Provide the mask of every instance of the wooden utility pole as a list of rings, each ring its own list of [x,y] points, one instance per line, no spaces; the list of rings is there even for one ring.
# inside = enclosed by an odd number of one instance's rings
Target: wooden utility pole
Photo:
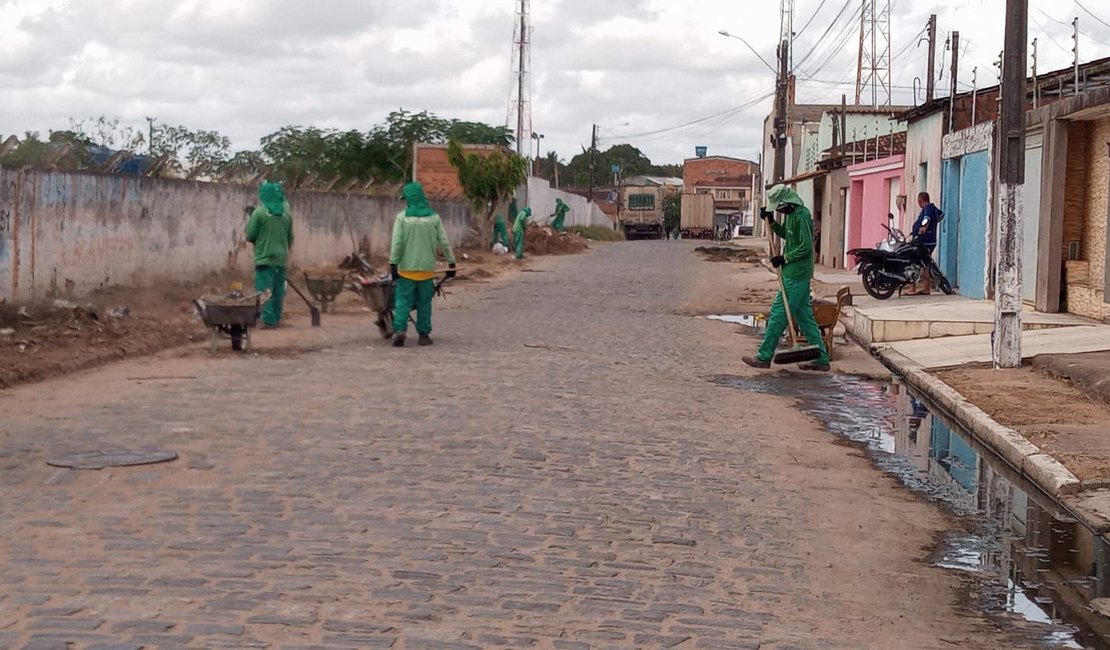
[[[778,51],[779,61],[779,70],[776,82],[776,93],[774,126],[775,148],[775,158],[773,172],[773,184],[779,184],[785,179],[787,134],[787,109],[789,44],[787,40],[782,40],[779,45]]]
[[[594,124],[594,129],[589,138],[589,194],[586,195],[586,201],[594,201],[594,164],[597,159],[597,124]]]
[[[1001,137],[999,174],[1000,194],[1000,212],[998,226],[998,255],[995,280],[995,329],[993,337],[993,356],[995,368],[1016,368],[1021,366],[1022,294],[1023,195],[1025,177],[1025,133],[1024,122],[1026,91],[1025,75],[1027,54],[1028,16],[1028,0],[1007,0],[1006,5],[1002,96],[999,132]]]
[[[937,15],[933,13],[929,19],[927,27],[928,49],[927,77],[926,90],[926,102],[930,102],[934,99],[935,91],[935,63]]]
[[[951,63],[951,85],[948,128],[949,133],[954,130],[954,114],[955,98],[958,92],[959,49],[959,31],[953,31],[951,35],[952,62]]]

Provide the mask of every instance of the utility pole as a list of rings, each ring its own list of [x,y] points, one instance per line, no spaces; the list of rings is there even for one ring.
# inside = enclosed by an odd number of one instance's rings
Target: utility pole
[[[588,198],[589,203],[593,201],[596,153],[598,137],[598,124],[592,124],[592,131],[589,161]]]
[[[776,93],[774,127],[775,147],[775,158],[773,172],[773,184],[780,184],[785,178],[787,133],[786,135],[787,117],[788,69],[788,44],[787,40],[781,40],[778,50],[779,62],[779,71],[776,83]]]
[[[998,255],[995,280],[995,329],[993,337],[994,368],[1016,368],[1021,366],[1022,305],[1023,199],[1025,176],[1025,63],[1027,55],[1028,17],[1028,0],[1007,0],[1006,5],[1002,98],[999,132],[1001,137],[999,176],[1000,188],[1000,216],[998,228]]]
[[[954,131],[954,114],[955,98],[958,92],[959,49],[959,31],[953,31],[951,35],[952,60],[951,65],[951,86],[949,114],[948,128],[950,132]]]
[[[935,63],[937,15],[933,13],[929,19],[927,26],[928,36],[928,56],[927,73],[926,96],[926,103],[930,102],[934,99],[935,89]]]
[[[1080,90],[1079,59],[1079,19],[1078,16],[1073,19],[1073,65],[1074,83],[1073,94],[1078,95]]]

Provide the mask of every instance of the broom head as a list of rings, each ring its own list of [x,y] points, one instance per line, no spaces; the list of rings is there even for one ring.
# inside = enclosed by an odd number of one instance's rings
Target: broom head
[[[820,347],[813,345],[800,345],[776,351],[772,361],[775,364],[783,365],[803,363],[816,360],[820,355]]]

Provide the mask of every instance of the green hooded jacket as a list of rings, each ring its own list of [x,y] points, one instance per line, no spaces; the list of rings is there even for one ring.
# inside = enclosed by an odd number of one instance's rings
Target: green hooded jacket
[[[515,219],[512,230],[513,230],[514,234],[523,234],[525,230],[526,224],[531,215],[531,208],[525,208],[520,210]]]
[[[789,203],[797,206],[791,214],[785,215],[776,212],[776,219],[782,218],[781,222],[776,220],[771,226],[773,232],[784,240],[782,254],[787,262],[782,268],[782,273],[785,278],[802,281],[808,281],[812,279],[814,271],[814,249],[812,216],[797,193],[785,185],[776,185],[767,193],[768,207],[772,210],[781,203]]]
[[[440,217],[428,204],[423,188],[419,183],[407,183],[402,191],[408,207],[396,216],[393,230],[390,263],[397,266],[399,271],[410,271],[431,272],[436,270],[437,262],[437,253],[442,253],[449,264],[455,264],[456,260]]]
[[[287,264],[289,253],[294,240],[291,216],[288,211],[282,187],[279,183],[263,183],[259,191],[259,197],[263,205],[256,208],[249,219],[245,231],[246,241],[254,245],[254,266],[272,266],[283,267]]]

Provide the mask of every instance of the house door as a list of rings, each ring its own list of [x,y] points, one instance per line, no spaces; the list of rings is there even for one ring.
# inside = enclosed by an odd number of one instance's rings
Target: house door
[[[943,160],[942,175],[942,200],[939,207],[946,216],[941,222],[938,234],[938,263],[942,271],[952,284],[955,285],[958,273],[959,230],[959,205],[961,173],[961,159],[956,158]]]
[[[1040,132],[1026,136],[1025,169],[1023,235],[1022,274],[1023,289],[1022,294],[1024,301],[1031,303],[1036,301],[1036,291],[1039,231],[1040,218],[1041,180],[1043,149],[1043,136]]]
[[[989,188],[991,177],[988,153],[984,151],[963,156],[960,160],[960,175],[958,201],[958,244],[955,280],[961,294],[971,298],[982,299],[986,297],[988,266],[988,240]]]

